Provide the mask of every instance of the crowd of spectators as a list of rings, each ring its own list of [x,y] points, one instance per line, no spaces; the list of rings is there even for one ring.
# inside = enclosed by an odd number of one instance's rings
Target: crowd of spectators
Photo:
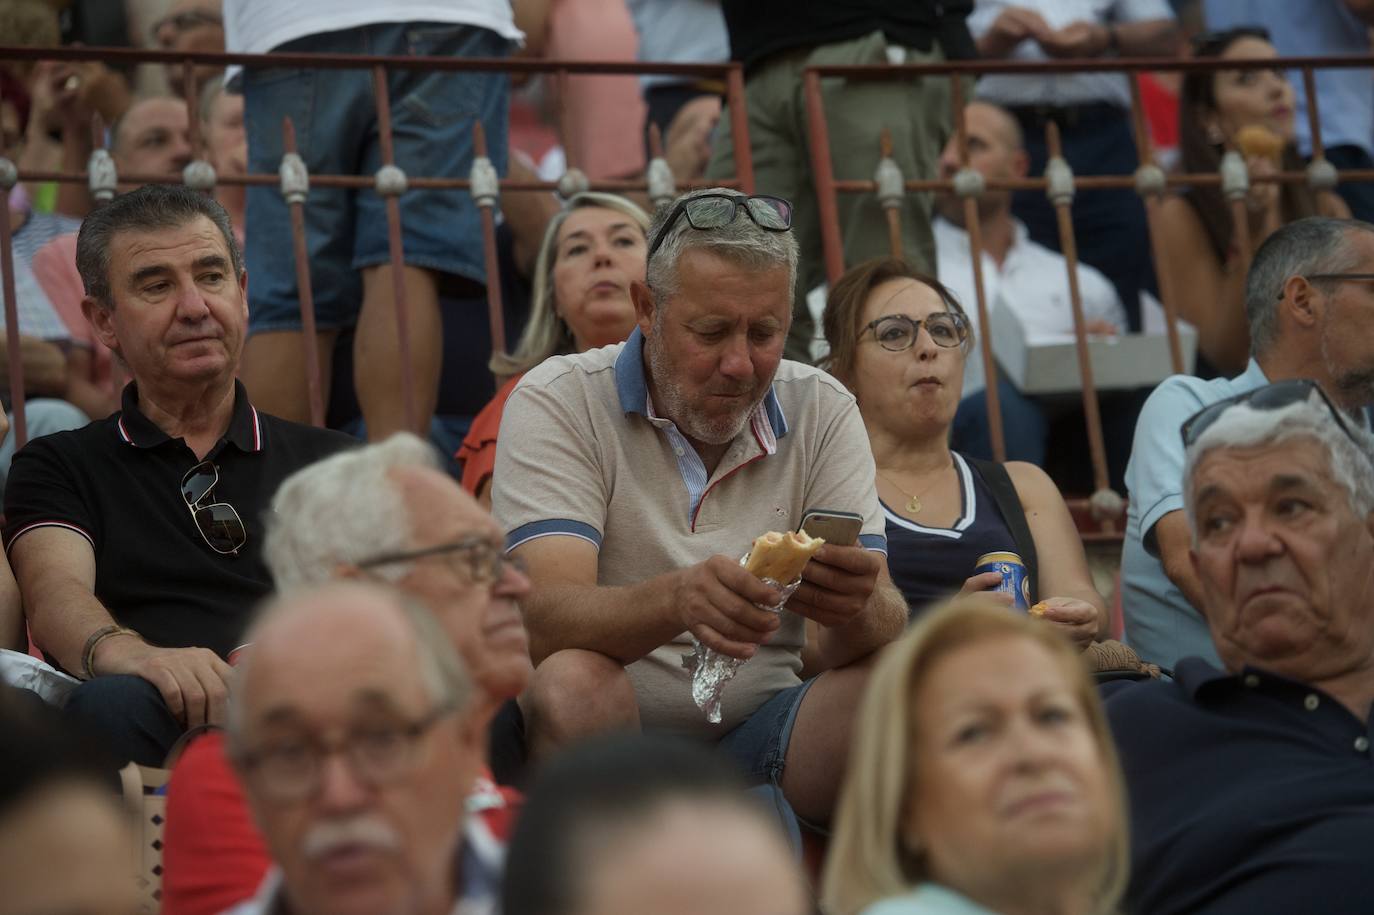
[[[18,446],[5,374],[0,450],[4,550],[0,571],[0,912],[138,912],[151,885],[165,914],[958,915],[1366,912],[1374,887],[1365,849],[1374,833],[1374,232],[1371,182],[1281,183],[1316,154],[1300,81],[1273,62],[1282,56],[1368,52],[1374,4],[1131,0],[782,3],[775,0],[328,0],[0,0],[0,46],[118,45],[178,52],[294,55],[272,66],[164,57],[154,64],[0,56],[0,152],[21,174],[7,194],[7,253],[24,379],[27,444]],[[1067,495],[1085,491],[1085,406],[1032,390],[984,340],[1018,327],[1024,343],[1164,334],[1160,288],[1172,286],[1192,371],[1101,391],[1107,480],[1127,496],[1117,583],[1095,573]],[[1124,71],[821,81],[829,150],[818,150],[801,75],[813,66],[1173,57],[1179,53],[1228,65],[1150,80],[1140,136]],[[1046,174],[1051,132],[1077,175],[1132,175],[1146,139],[1199,182],[1169,188],[1151,211],[1130,188],[1081,188],[1065,214],[1044,192],[983,186]],[[1374,68],[1318,73],[1324,157],[1342,169],[1371,166]],[[474,60],[740,62],[747,113],[730,111],[725,76],[540,74],[448,65]],[[143,874],[117,784],[165,769],[154,870]],[[818,197],[816,170],[827,157],[839,181],[871,181],[885,156],[909,179],[948,179],[952,192]],[[308,66],[313,53],[411,58],[374,86],[373,70]],[[789,574],[755,572],[771,531],[806,554]],[[284,119],[311,180],[298,212],[271,174],[291,182]],[[478,124],[488,165],[507,183],[494,200],[446,181],[480,173]],[[844,271],[828,271],[824,219],[837,219]],[[746,123],[755,187],[733,181]],[[374,189],[320,175],[378,176]]]

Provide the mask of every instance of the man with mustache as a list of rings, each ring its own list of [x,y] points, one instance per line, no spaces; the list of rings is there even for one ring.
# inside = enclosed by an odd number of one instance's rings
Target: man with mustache
[[[5,543],[21,590],[33,640],[58,666],[87,681],[72,693],[66,709],[105,740],[118,760],[157,766],[186,727],[223,722],[229,669],[224,659],[241,640],[249,609],[271,589],[262,554],[262,510],[282,479],[300,467],[350,444],[348,436],[283,421],[256,411],[235,376],[246,328],[246,271],[227,216],[218,203],[184,187],[150,185],[118,197],[84,219],[76,247],[85,293],[82,308],[97,338],[117,355],[132,375],[119,412],[79,429],[35,439],[15,456],[6,493]]]
[[[290,912],[297,915],[424,915],[494,913],[500,853],[468,830],[463,805],[481,766],[484,726],[472,716],[472,684],[442,627],[427,610],[380,586],[336,583],[283,596],[267,608],[249,636],[254,646],[241,665],[229,717],[229,752],[276,864],[256,898],[233,911],[238,915]]]
[[[1189,557],[1191,538],[1184,510],[1184,452],[1177,433],[1180,423],[1203,407],[1277,380],[1314,378],[1337,406],[1354,417],[1374,402],[1374,225],[1356,220],[1312,217],[1292,222],[1270,235],[1253,257],[1246,280],[1245,298],[1252,356],[1245,372],[1234,378],[1205,380],[1179,374],[1163,381],[1148,398],[1138,420],[1125,480],[1130,496],[1121,567],[1126,641],[1146,660],[1171,668],[1179,658],[1195,655],[1216,663],[1218,659],[1202,615],[1202,589]]]
[[[1128,685],[1106,701],[1130,795],[1132,882],[1125,910],[1153,915],[1279,912],[1363,913],[1369,911],[1374,885],[1368,850],[1374,839],[1374,779],[1370,778],[1374,660],[1374,440],[1361,424],[1338,411],[1313,381],[1290,380],[1259,387],[1204,408],[1184,425],[1186,517],[1191,535],[1189,559],[1221,668],[1193,656],[1177,662],[1174,680]]]
[[[264,547],[276,586],[283,591],[338,580],[369,580],[388,583],[430,607],[471,675],[475,688],[468,714],[476,726],[491,727],[487,755],[495,772],[482,771],[468,802],[492,835],[484,844],[503,843],[514,811],[510,789],[497,789],[496,780],[508,785],[523,761],[522,716],[514,700],[526,687],[532,670],[518,602],[529,593],[529,580],[504,557],[502,532],[488,513],[439,467],[436,450],[413,435],[400,432],[384,442],[352,449],[302,469],[284,482],[270,504],[271,523]],[[174,768],[169,787],[163,863],[163,915],[213,915],[250,896],[269,867],[268,854],[245,809],[243,795],[225,759],[223,735],[215,733],[192,741]]]
[[[527,698],[531,752],[538,758],[588,733],[621,728],[674,731],[719,744],[757,781],[775,784],[804,818],[828,819],[848,745],[848,722],[866,678],[863,660],[902,631],[907,611],[886,572],[884,525],[876,497],[874,462],[854,400],[839,382],[819,370],[783,359],[797,259],[788,201],[716,188],[688,193],[659,213],[651,230],[646,282],[631,287],[639,326],[624,344],[549,360],[527,374],[508,401],[498,441],[493,507],[513,556],[526,562],[536,589],[524,606],[536,670]],[[780,615],[761,608],[779,604],[781,595],[737,563],[759,533],[797,528],[809,510],[859,514],[863,527],[855,545],[826,544],[808,566],[802,583]],[[682,654],[692,651],[692,641],[746,662],[723,692],[723,722],[713,726],[694,704]],[[808,621],[817,624],[814,646],[803,655]]]

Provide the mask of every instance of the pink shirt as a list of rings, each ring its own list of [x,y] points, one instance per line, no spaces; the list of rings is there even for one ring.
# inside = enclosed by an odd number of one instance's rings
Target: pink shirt
[[[574,135],[562,138],[568,160],[593,179],[633,177],[641,173],[645,167],[642,133],[646,112],[636,76],[569,76],[562,102]],[[638,39],[624,0],[556,0],[550,13],[545,57],[552,60],[600,60],[635,61]]]

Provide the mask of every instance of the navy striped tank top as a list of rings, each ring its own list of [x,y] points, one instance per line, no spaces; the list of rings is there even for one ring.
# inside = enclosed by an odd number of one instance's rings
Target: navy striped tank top
[[[986,553],[998,551],[1016,551],[1015,541],[991,493],[979,473],[956,451],[953,455],[961,492],[961,513],[951,528],[928,527],[901,516],[883,503],[888,543],[888,563],[891,577],[908,602],[913,620],[931,604],[953,596],[973,572],[977,559]]]

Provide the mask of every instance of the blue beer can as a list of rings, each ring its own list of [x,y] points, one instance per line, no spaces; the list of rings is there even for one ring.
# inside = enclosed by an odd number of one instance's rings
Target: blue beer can
[[[1015,608],[1026,613],[1030,607],[1029,580],[1025,566],[1020,556],[1014,552],[1002,551],[983,554],[977,559],[974,571],[975,575],[991,572],[998,572],[1003,580],[992,591],[1008,593],[1012,595]]]

